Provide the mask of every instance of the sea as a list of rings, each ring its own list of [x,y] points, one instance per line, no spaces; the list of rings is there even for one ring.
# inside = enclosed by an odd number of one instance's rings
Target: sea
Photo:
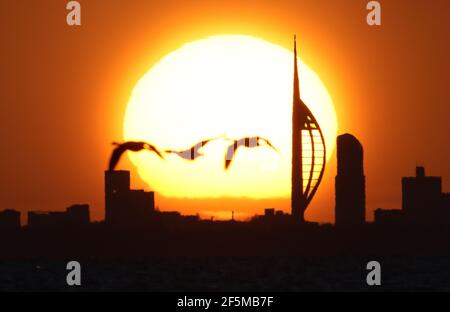
[[[301,292],[318,291],[322,292],[411,291],[450,291],[450,256],[428,256],[414,257],[410,256],[372,257],[337,256],[329,257],[279,257],[275,256],[259,257],[222,257],[159,257],[136,259],[119,258],[113,259],[67,259],[51,260],[47,259],[0,260],[0,291],[5,292],[53,291],[70,292],[74,291],[97,292],[105,291],[122,292],[249,292]],[[66,279],[69,272],[66,265],[70,261],[77,261],[80,265],[81,286],[68,286]],[[368,285],[367,278],[371,271],[366,265],[372,261],[377,261],[380,265],[380,285]]]

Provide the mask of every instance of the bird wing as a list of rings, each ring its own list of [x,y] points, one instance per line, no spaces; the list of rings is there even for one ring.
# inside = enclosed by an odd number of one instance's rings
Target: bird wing
[[[116,145],[118,146],[112,152],[109,164],[109,171],[114,171],[114,170],[122,155],[125,151],[126,149],[121,143],[120,145]]]
[[[148,144],[151,150],[155,152],[161,159],[165,159],[164,158],[161,152],[154,146],[150,144]]]
[[[236,143],[238,142],[234,142],[234,143],[228,146],[225,158],[225,169],[226,171],[229,167],[237,149],[239,147]]]
[[[217,138],[212,138],[201,141],[192,146],[191,149],[195,150],[196,151],[200,150],[203,147],[210,142],[214,140],[216,140],[220,137],[215,137]]]
[[[195,150],[195,146],[186,150],[179,151],[171,150],[166,150],[165,153],[169,153],[176,154],[180,157],[186,160],[195,160],[197,156],[202,156]]]
[[[188,160],[194,160],[195,156],[194,155],[194,149],[192,148],[186,150],[178,152],[176,153],[182,158]]]
[[[219,136],[207,139],[200,142],[196,144],[197,145],[195,146],[200,145],[200,147],[204,146],[210,142],[216,140],[220,139],[224,137],[224,135],[220,135],[222,136]]]
[[[270,147],[276,151],[277,153],[278,151],[269,140],[264,138],[259,138],[261,139]]]
[[[197,143],[193,146],[191,147],[190,151],[194,157],[195,154],[199,154],[199,152],[202,148],[204,146],[209,142],[211,141],[209,140],[204,140],[206,141],[202,141]]]

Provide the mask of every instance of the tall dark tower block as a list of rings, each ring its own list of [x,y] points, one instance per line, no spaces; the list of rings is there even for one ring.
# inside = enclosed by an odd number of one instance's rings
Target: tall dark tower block
[[[317,190],[323,175],[325,167],[326,155],[325,141],[320,127],[315,118],[300,97],[300,92],[298,71],[296,41],[294,36],[294,71],[293,94],[292,129],[292,160],[291,183],[291,204],[292,216],[302,222],[305,221],[304,214],[308,206]]]
[[[365,179],[363,165],[363,148],[359,141],[351,134],[344,134],[337,137],[337,167],[338,171],[335,181],[335,220],[336,226],[348,226],[365,224]]]
[[[122,207],[128,205],[123,195],[128,193],[130,188],[130,171],[106,171],[105,174],[105,223],[109,224],[116,223],[120,220],[116,220],[120,214],[120,212],[123,208]]]

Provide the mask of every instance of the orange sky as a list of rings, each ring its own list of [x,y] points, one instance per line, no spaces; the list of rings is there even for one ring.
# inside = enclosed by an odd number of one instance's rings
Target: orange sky
[[[144,73],[163,56],[186,42],[217,34],[232,33],[252,35],[291,48],[293,32],[298,35],[302,58],[321,78],[333,98],[338,116],[339,133],[350,132],[359,138],[365,149],[368,217],[372,217],[372,210],[378,207],[395,208],[401,205],[400,176],[412,175],[417,164],[426,165],[428,174],[444,176],[444,191],[450,191],[450,148],[448,142],[450,108],[445,90],[450,83],[450,3],[446,0],[424,1],[382,1],[382,27],[369,27],[365,21],[367,0],[321,1],[206,1],[82,0],[82,27],[70,27],[66,25],[65,1],[41,0],[20,1],[5,0],[0,3],[1,62],[0,127],[3,145],[0,166],[3,182],[0,191],[0,208],[15,208],[24,212],[30,210],[61,210],[73,203],[89,202],[94,219],[103,219],[103,171],[106,167],[111,147],[110,142],[122,138],[123,114],[133,86]],[[226,201],[226,208],[219,202],[182,201],[157,198],[160,209],[175,209],[192,212],[198,209],[235,210],[258,212],[269,205],[288,209],[289,201],[276,199],[265,202]],[[327,167],[323,183],[306,215],[309,219],[327,221],[334,220],[334,191],[335,159]],[[134,169],[126,158],[119,166],[124,169]],[[133,180],[133,187],[145,187],[135,174]]]

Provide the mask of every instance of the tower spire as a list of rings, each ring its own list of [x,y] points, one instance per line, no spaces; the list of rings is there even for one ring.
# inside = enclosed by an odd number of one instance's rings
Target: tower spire
[[[303,167],[302,120],[306,117],[301,115],[304,110],[302,108],[303,103],[301,102],[300,95],[298,70],[297,57],[296,35],[294,35],[294,62],[293,97],[292,122],[292,158],[291,187],[291,212],[293,216],[301,221],[304,221],[304,211],[306,208],[306,201],[303,186]]]
[[[294,86],[294,93],[293,91],[294,102],[299,100],[300,98],[299,82],[298,71],[297,56],[297,52],[296,35],[294,35],[294,82],[293,80]]]
[[[304,214],[316,191],[322,179],[325,167],[326,157],[326,151],[325,142],[322,131],[317,121],[300,97],[300,89],[298,69],[297,55],[296,36],[294,34],[294,66],[293,89],[292,124],[292,160],[291,183],[291,202],[292,216],[301,222],[305,221]]]

